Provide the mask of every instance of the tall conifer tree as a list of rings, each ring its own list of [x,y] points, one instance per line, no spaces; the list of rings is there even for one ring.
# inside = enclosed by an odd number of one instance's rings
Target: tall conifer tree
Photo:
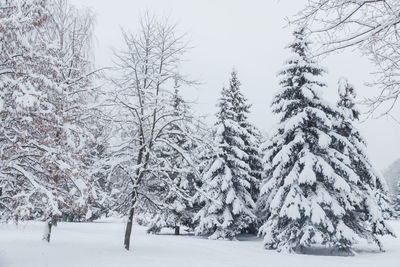
[[[294,31],[295,40],[288,46],[294,55],[287,61],[286,65],[280,73],[282,90],[275,96],[272,107],[274,112],[280,116],[280,123],[265,146],[266,150],[266,165],[260,199],[265,221],[259,231],[264,237],[265,248],[293,251],[300,251],[304,248],[314,245],[325,245],[350,253],[352,245],[361,238],[380,244],[375,235],[390,233],[382,217],[381,210],[373,187],[352,168],[352,162],[345,148],[341,146],[342,136],[335,131],[335,124],[340,118],[338,111],[322,100],[319,91],[326,85],[317,79],[325,72],[311,59],[308,42],[304,34],[304,29]]]
[[[262,163],[259,150],[261,135],[257,128],[249,121],[248,115],[249,115],[251,106],[246,99],[241,91],[241,84],[237,76],[236,69],[231,72],[230,86],[233,96],[232,100],[234,110],[237,115],[237,121],[240,127],[244,129],[244,131],[241,137],[243,140],[245,146],[244,150],[248,157],[247,163],[248,163],[250,168],[251,184],[251,194],[255,202],[258,198],[259,192],[259,184],[261,179]]]
[[[224,88],[221,93],[221,97],[219,103],[219,111],[217,115],[215,142],[217,146],[216,150],[216,154],[210,166],[205,172],[203,178],[203,190],[207,195],[202,197],[204,206],[195,217],[200,222],[196,229],[196,234],[211,234],[210,239],[233,239],[237,235],[246,230],[255,220],[254,209],[255,205],[251,193],[252,188],[255,182],[249,162],[249,145],[245,142],[251,142],[246,139],[249,134],[247,126],[247,115],[249,107],[245,99],[240,91],[240,83],[237,79],[236,72],[233,70],[229,88]]]
[[[361,135],[359,131],[355,126],[355,122],[359,120],[360,112],[355,104],[356,92],[354,86],[348,82],[347,78],[340,78],[338,85],[339,100],[337,104],[338,119],[334,126],[335,130],[339,135],[335,136],[339,146],[343,152],[351,159],[351,167],[361,180],[362,178],[362,183],[366,184],[373,192],[376,196],[379,205],[385,218],[388,218],[392,216],[394,212],[390,204],[386,182],[378,170],[374,168],[367,154],[367,143]]]

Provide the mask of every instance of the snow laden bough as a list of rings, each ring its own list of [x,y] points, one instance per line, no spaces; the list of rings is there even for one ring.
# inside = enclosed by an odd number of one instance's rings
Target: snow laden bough
[[[378,180],[374,175],[364,176],[355,167],[359,160],[351,156],[358,153],[348,136],[339,131],[337,125],[343,118],[342,113],[322,100],[319,91],[326,85],[316,79],[325,71],[309,58],[309,44],[304,34],[304,29],[294,31],[295,41],[288,46],[294,55],[279,74],[282,90],[275,96],[272,106],[274,112],[280,116],[280,122],[274,131],[270,140],[264,144],[265,157],[265,167],[259,202],[263,212],[264,222],[259,231],[264,238],[264,246],[268,249],[278,249],[278,251],[303,252],[306,247],[324,246],[345,254],[352,254],[352,246],[362,239],[376,243],[382,250],[382,246],[376,235],[393,234],[384,220],[379,200],[376,195],[381,191],[377,186]],[[365,168],[371,168],[369,164]]]

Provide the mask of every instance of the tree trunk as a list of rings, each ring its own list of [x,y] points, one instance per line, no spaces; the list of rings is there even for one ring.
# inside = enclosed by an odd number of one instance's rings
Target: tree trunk
[[[49,218],[46,222],[46,226],[45,231],[43,236],[43,240],[48,241],[46,242],[50,242],[51,233],[53,222],[52,218]]]
[[[129,250],[130,246],[130,240],[132,229],[133,219],[134,211],[134,207],[131,207],[129,213],[129,215],[126,227],[124,243],[124,246],[126,250]]]
[[[174,230],[175,230],[174,234],[176,235],[180,235],[180,227],[179,226],[175,226]]]

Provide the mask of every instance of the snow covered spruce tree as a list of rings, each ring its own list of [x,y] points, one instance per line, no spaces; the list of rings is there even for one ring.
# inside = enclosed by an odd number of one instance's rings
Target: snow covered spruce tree
[[[254,201],[256,201],[259,195],[259,186],[261,178],[262,166],[262,160],[259,149],[262,135],[256,127],[249,121],[248,116],[250,112],[251,105],[247,103],[248,101],[241,92],[240,88],[241,84],[237,76],[237,73],[234,69],[231,74],[230,85],[233,95],[233,107],[237,115],[237,121],[240,127],[245,130],[241,136],[245,146],[244,151],[248,156],[247,162],[250,168],[251,184],[250,192]]]
[[[355,102],[356,92],[354,86],[350,84],[346,78],[341,78],[338,83],[339,100],[337,104],[338,112],[338,119],[334,124],[335,131],[340,135],[334,136],[341,148],[351,161],[351,167],[352,169],[362,181],[362,183],[366,184],[375,194],[384,216],[386,219],[393,216],[393,210],[391,206],[386,183],[380,172],[375,169],[368,158],[367,151],[367,144],[354,124],[359,119],[360,113],[356,106]]]
[[[395,217],[400,218],[400,176],[399,179],[397,186],[397,195],[394,196],[393,205],[393,207],[395,211]]]
[[[252,186],[255,182],[249,163],[249,156],[246,152],[247,148],[247,144],[243,139],[249,135],[248,129],[245,127],[246,115],[248,107],[244,98],[240,91],[239,82],[236,77],[236,73],[232,72],[229,88],[223,88],[221,94],[217,116],[215,142],[216,148],[215,152],[216,154],[208,169],[206,169],[203,175],[203,185],[202,190],[204,193],[199,199],[204,203],[202,209],[197,213],[195,218],[198,222],[196,229],[196,234],[211,234],[210,239],[233,239],[239,234],[245,231],[255,220],[254,210],[255,204],[251,194]]]
[[[376,235],[391,233],[383,219],[374,188],[369,185],[375,182],[366,177],[360,177],[353,169],[351,158],[345,148],[341,146],[342,136],[336,132],[334,125],[340,118],[338,112],[321,98],[319,90],[326,85],[317,79],[325,71],[310,58],[309,43],[304,34],[304,29],[294,31],[295,40],[288,46],[293,54],[280,73],[282,90],[275,96],[272,106],[274,112],[280,116],[280,122],[265,145],[266,151],[265,157],[266,163],[260,198],[264,208],[262,209],[265,222],[259,230],[264,239],[265,248],[301,252],[303,248],[315,245],[323,245],[335,248],[346,253],[351,253],[351,246],[360,239],[374,241],[380,246]]]
[[[165,158],[159,156],[159,152],[164,150],[160,147],[168,146],[172,149],[176,149],[172,136],[180,135],[184,132],[171,131],[171,126],[177,122],[186,119],[183,113],[177,116],[169,103],[176,84],[190,86],[192,83],[180,73],[180,65],[187,48],[184,39],[185,35],[179,35],[175,25],[171,25],[168,20],[159,19],[147,13],[141,20],[139,31],[135,34],[123,32],[125,49],[116,53],[116,78],[111,80],[113,85],[109,91],[107,105],[112,107],[109,115],[112,119],[114,129],[113,147],[111,153],[113,158],[111,167],[112,171],[110,176],[113,181],[113,189],[117,201],[116,210],[124,214],[128,214],[124,243],[125,248],[129,251],[132,226],[135,212],[141,209],[158,205],[151,196],[151,187],[159,185],[159,179],[163,179],[163,185],[174,186],[173,178],[168,175],[172,173],[165,170]],[[174,150],[178,152],[184,151]]]
[[[181,226],[193,228],[193,218],[197,209],[194,200],[197,190],[198,177],[199,151],[203,146],[204,127],[195,117],[189,105],[185,101],[179,93],[177,87],[171,99],[172,112],[176,118],[182,118],[170,124],[166,130],[163,140],[166,144],[160,147],[157,153],[159,158],[164,160],[163,167],[165,171],[170,179],[161,178],[153,177],[154,184],[149,190],[152,195],[153,202],[158,204],[151,209],[144,210],[142,216],[150,219],[148,232],[155,233],[159,232],[163,227],[175,228],[175,234],[179,235]]]
[[[248,116],[249,115],[251,106],[240,90],[241,84],[237,76],[236,69],[231,72],[230,86],[233,90],[235,103],[234,108],[237,115],[237,120],[241,128],[246,129],[241,136],[243,140],[245,147],[244,151],[248,156],[247,162],[250,168],[250,174],[251,178],[250,185],[250,193],[255,203],[259,196],[259,188],[261,179],[262,167],[262,161],[260,148],[262,135],[258,129],[249,121]],[[258,229],[257,222],[253,222],[245,231],[256,234]]]
[[[61,210],[67,207],[78,206],[85,202],[87,191],[85,171],[79,157],[79,149],[84,144],[81,140],[82,129],[77,122],[76,108],[81,104],[77,90],[82,91],[87,81],[82,75],[88,69],[73,54],[65,52],[82,51],[63,44],[59,35],[55,34],[55,2],[49,1],[23,0],[25,1],[6,1],[4,8],[0,8],[0,29],[1,35],[0,70],[3,106],[1,112],[1,143],[2,155],[1,178],[2,192],[6,193],[7,203],[3,203],[10,215],[19,219],[40,218],[48,221],[44,239],[50,241],[51,228],[55,219],[61,215]],[[78,35],[69,39],[65,36],[64,40],[73,41],[67,45],[79,43]]]

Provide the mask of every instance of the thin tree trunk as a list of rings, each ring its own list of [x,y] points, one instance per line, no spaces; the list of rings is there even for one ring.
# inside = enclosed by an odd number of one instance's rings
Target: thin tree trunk
[[[46,222],[46,226],[44,234],[43,239],[44,240],[48,242],[50,242],[51,233],[53,222],[52,218],[50,217]]]
[[[130,246],[130,240],[132,229],[133,219],[134,211],[134,207],[131,207],[130,212],[129,210],[129,215],[126,227],[124,243],[124,246],[126,250],[129,250]]]
[[[133,224],[134,208],[136,201],[136,194],[134,191],[132,194],[132,202],[131,207],[129,211],[128,221],[127,222],[124,241],[124,246],[126,250],[129,250],[130,248],[130,241],[132,229]]]
[[[174,230],[175,230],[174,234],[176,235],[180,235],[180,227],[179,226],[175,226]]]

